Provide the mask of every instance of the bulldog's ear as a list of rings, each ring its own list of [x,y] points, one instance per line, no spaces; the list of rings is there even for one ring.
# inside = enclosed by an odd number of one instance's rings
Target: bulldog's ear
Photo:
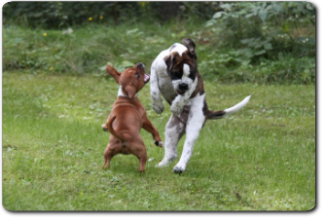
[[[176,55],[177,54],[173,53],[168,56],[164,58],[164,60],[167,66],[167,70],[171,71],[173,67],[174,63],[175,64],[176,59]]]
[[[119,82],[119,80],[121,73],[120,73],[115,69],[111,66],[109,65],[107,65],[106,68],[107,73],[111,75],[116,81],[118,84]]]
[[[187,48],[191,55],[192,55],[196,58],[197,58],[195,50],[196,46],[194,42],[190,39],[188,38],[186,38],[182,40],[182,42]]]

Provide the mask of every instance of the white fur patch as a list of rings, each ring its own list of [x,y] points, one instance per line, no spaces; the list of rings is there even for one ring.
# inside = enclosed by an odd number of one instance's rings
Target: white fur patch
[[[124,94],[122,90],[122,86],[120,84],[118,92],[118,97],[128,97],[128,96]]]
[[[170,47],[170,50],[166,50],[168,51],[168,53],[178,52],[181,57],[182,55],[182,53],[187,50],[188,50],[184,45],[179,43],[175,43],[175,44]],[[172,46],[173,46],[172,51],[171,48]]]
[[[122,86],[120,84],[118,92],[118,97],[128,97],[128,96],[124,94],[122,90]],[[137,97],[137,93],[138,94],[137,92],[134,97]]]
[[[190,68],[188,64],[184,64],[183,67],[183,77],[181,78],[184,78],[189,77],[190,73]]]

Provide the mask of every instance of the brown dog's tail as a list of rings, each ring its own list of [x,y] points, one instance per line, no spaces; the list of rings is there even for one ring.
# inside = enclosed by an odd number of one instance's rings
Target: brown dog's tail
[[[251,96],[252,95],[248,96],[240,102],[232,107],[229,108],[221,111],[210,111],[208,115],[205,117],[208,119],[219,119],[229,115],[238,111],[242,108],[249,102]]]
[[[111,118],[107,124],[108,128],[108,129],[112,135],[116,137],[118,139],[122,141],[126,141],[126,138],[122,135],[118,134],[113,128],[112,126],[113,122],[116,118],[116,116],[115,116]]]

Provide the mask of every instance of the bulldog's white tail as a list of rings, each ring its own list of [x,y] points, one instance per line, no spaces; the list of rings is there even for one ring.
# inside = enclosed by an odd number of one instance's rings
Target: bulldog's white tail
[[[248,96],[240,102],[232,107],[229,108],[222,111],[210,111],[210,112],[207,117],[207,119],[219,119],[229,115],[238,111],[246,105],[249,101],[251,97],[251,95]]]
[[[251,95],[248,96],[240,102],[232,107],[229,108],[224,110],[226,114],[225,115],[225,116],[229,115],[238,111],[246,105],[249,101],[251,97]]]

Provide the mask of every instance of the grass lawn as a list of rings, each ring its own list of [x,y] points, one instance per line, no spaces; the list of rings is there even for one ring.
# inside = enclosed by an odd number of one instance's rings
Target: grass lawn
[[[108,133],[103,132],[101,126],[105,121],[117,96],[118,86],[112,78],[97,77],[57,76],[45,73],[34,74],[24,74],[17,72],[3,72],[2,160],[3,166],[3,205],[6,209],[16,211],[123,211],[128,210],[153,211],[228,211],[239,210],[262,211],[305,211],[313,209],[316,203],[315,194],[315,85],[271,85],[237,84],[229,85],[206,80],[205,87],[209,109],[218,110],[227,108],[242,100],[247,95],[252,94],[250,102],[244,109],[228,118],[207,122],[195,146],[193,155],[188,164],[185,172],[180,176],[173,173],[172,169],[177,161],[165,168],[154,168],[163,157],[165,151],[154,145],[150,134],[142,130],[141,133],[147,148],[149,160],[146,165],[146,173],[141,176],[138,172],[138,160],[133,155],[118,155],[111,161],[111,170],[101,170],[104,150],[109,140]],[[158,115],[151,109],[149,84],[140,92],[139,97],[146,109],[149,117],[164,139],[165,125],[170,115],[169,108],[166,102],[164,114]],[[178,153],[180,158],[184,137],[178,145]]]

